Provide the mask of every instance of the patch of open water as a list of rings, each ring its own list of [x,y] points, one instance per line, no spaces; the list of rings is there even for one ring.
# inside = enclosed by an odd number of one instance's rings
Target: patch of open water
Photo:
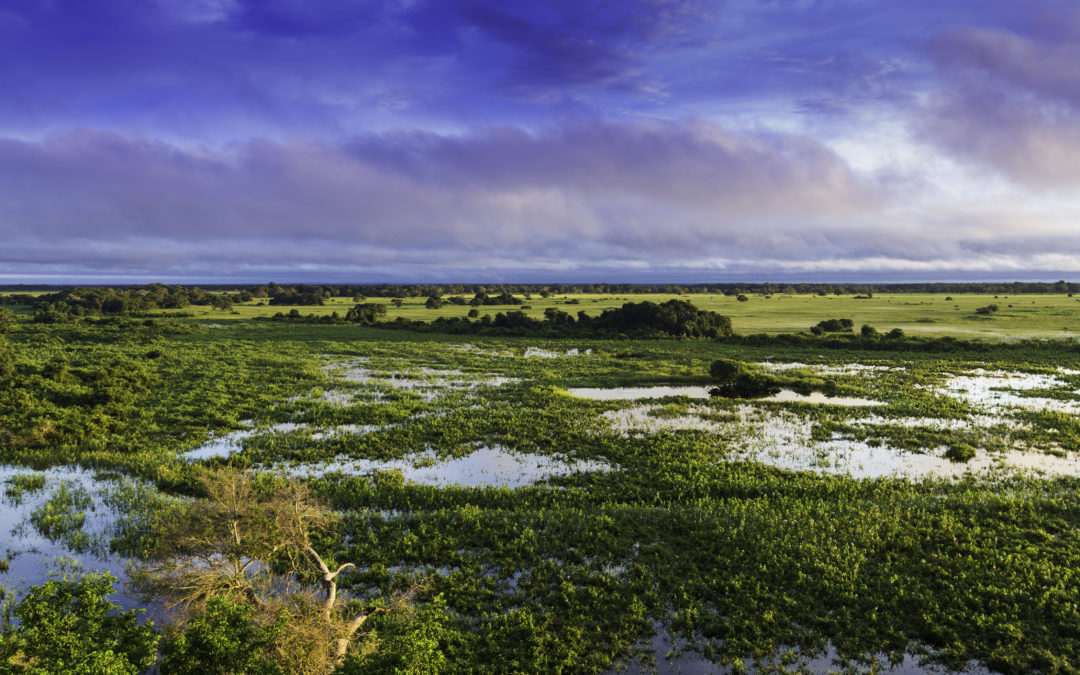
[[[949,378],[942,387],[943,393],[990,412],[998,412],[1009,407],[1014,407],[1042,411],[1048,410],[1080,415],[1080,401],[1018,395],[1017,391],[1044,390],[1057,390],[1073,395],[1080,393],[1058,377],[1051,375],[977,369],[967,373]]]
[[[632,400],[652,398],[652,399],[676,396],[684,396],[697,399],[710,399],[709,386],[677,386],[662,385],[658,386],[638,387],[590,388],[567,388],[568,393],[574,396],[596,400]]]
[[[290,422],[271,425],[267,427],[244,429],[231,432],[215,437],[203,445],[184,453],[183,457],[188,460],[201,460],[213,458],[223,458],[242,450],[242,440],[255,434],[272,433],[285,433],[303,428],[300,424]]]
[[[860,375],[872,373],[905,371],[905,367],[855,363],[851,363],[839,365],[827,364],[811,364],[800,362],[774,363],[768,361],[757,364],[772,371],[782,371],[798,369],[807,369],[822,375]]]
[[[965,463],[957,463],[946,457],[943,446],[918,453],[883,445],[872,446],[867,443],[835,437],[819,443],[812,439],[812,421],[790,410],[771,410],[751,405],[739,406],[734,412],[737,420],[723,421],[708,417],[715,412],[705,406],[693,406],[683,415],[657,417],[649,414],[661,408],[656,405],[645,405],[604,413],[613,430],[626,434],[667,432],[683,430],[699,430],[717,434],[728,450],[727,459],[737,461],[756,461],[789,470],[849,475],[856,478],[898,477],[914,480],[929,478],[957,478],[967,474],[982,476],[1003,473],[1061,476],[1080,476],[1080,455],[1073,453],[1063,457],[1034,451],[1012,450],[1000,453],[978,449],[975,458]],[[984,418],[972,420],[935,420],[944,428],[962,429],[973,423],[981,423]],[[900,421],[871,416],[855,423],[896,423]],[[996,422],[1000,418],[985,418]]]
[[[674,636],[661,622],[655,622],[655,632],[649,643],[649,650],[654,653],[655,666],[647,666],[637,661],[617,663],[615,667],[606,671],[605,675],[667,675],[671,674],[690,675],[729,675],[736,672],[777,672],[824,673],[847,672],[837,665],[839,661],[836,649],[830,643],[823,655],[811,656],[801,654],[798,649],[782,648],[772,657],[761,660],[749,658],[743,660],[740,668],[723,667],[709,660],[696,651],[687,649],[687,640]],[[865,667],[857,672],[877,672],[892,675],[941,675],[952,671],[936,666],[922,665],[918,656],[910,652],[904,654],[903,661],[895,665],[890,665],[885,655],[878,656],[878,668],[873,671]],[[963,672],[968,675],[993,675],[993,671],[971,662]]]
[[[580,472],[607,471],[613,469],[608,463],[591,460],[572,460],[536,454],[512,452],[496,446],[478,448],[465,457],[439,460],[433,452],[425,452],[397,460],[371,460],[340,457],[327,462],[299,465],[273,465],[273,471],[297,477],[309,477],[338,472],[350,475],[361,475],[377,471],[400,470],[406,481],[441,487],[454,485],[470,487],[503,486],[512,488],[530,485],[549,478]]]
[[[566,389],[571,395],[594,400],[628,400],[651,399],[679,396],[684,396],[695,399],[707,399],[711,397],[709,392],[712,387],[706,386],[652,386],[646,387],[578,388]],[[783,390],[771,396],[746,400],[785,403],[806,403],[848,406],[861,406],[882,405],[882,402],[852,397],[828,396],[820,392],[814,392],[803,394],[788,390]]]
[[[869,406],[884,405],[884,402],[854,397],[830,396],[818,391],[807,394],[803,394],[790,390],[783,390],[776,394],[754,400],[766,402],[796,403],[807,403],[825,405],[852,406]]]
[[[37,585],[64,574],[95,571],[112,573],[120,582],[116,584],[117,592],[111,599],[126,608],[143,606],[136,594],[124,587],[128,578],[125,559],[109,552],[108,541],[115,533],[116,524],[124,514],[106,498],[109,490],[118,486],[123,479],[113,475],[105,477],[79,467],[69,466],[53,467],[37,473],[25,467],[0,465],[0,490],[7,490],[12,476],[32,474],[44,477],[44,488],[24,492],[17,498],[4,493],[0,510],[0,539],[3,555],[12,554],[7,571],[0,572],[0,584],[20,596],[30,585]],[[72,549],[63,537],[48,537],[33,524],[31,515],[44,506],[61,486],[85,494],[89,499],[86,508],[74,508],[72,512],[85,514],[78,530],[86,536],[85,545]]]
[[[543,349],[536,347],[528,347],[523,354],[523,358],[563,358],[580,356],[585,355],[591,355],[592,349],[587,349],[581,351],[577,348],[573,348],[569,349],[564,352],[559,352]]]

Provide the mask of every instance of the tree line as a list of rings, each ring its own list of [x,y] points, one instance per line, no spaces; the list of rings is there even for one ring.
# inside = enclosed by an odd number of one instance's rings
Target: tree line
[[[546,308],[543,319],[534,319],[518,309],[472,319],[465,317],[440,317],[431,322],[415,321],[399,318],[393,321],[381,321],[386,313],[386,305],[377,303],[356,304],[344,317],[336,313],[326,316],[304,315],[295,308],[287,314],[279,312],[271,320],[292,320],[316,323],[356,323],[378,327],[458,334],[569,336],[623,335],[638,337],[673,337],[716,338],[733,334],[730,318],[712,311],[701,310],[688,301],[673,299],[663,303],[647,301],[625,303],[619,308],[605,310],[593,318],[584,311],[579,311],[576,317],[558,308]]]
[[[359,302],[367,298],[391,298],[469,296],[482,299],[480,304],[518,304],[534,295],[542,297],[583,293],[606,294],[721,294],[734,297],[747,294],[770,295],[848,295],[870,297],[874,293],[1036,294],[1068,294],[1080,292],[1080,283],[1059,280],[1055,282],[956,282],[834,284],[830,283],[770,283],[633,284],[629,283],[551,284],[302,284],[208,285],[199,286],[152,284],[140,286],[80,287],[46,286],[0,286],[11,294],[0,296],[0,305],[37,305],[64,302],[70,307],[108,313],[211,304],[213,297],[225,294],[240,302],[263,297],[274,305],[319,305],[331,297],[352,297]],[[35,297],[28,292],[54,291]],[[511,303],[505,299],[524,296]]]

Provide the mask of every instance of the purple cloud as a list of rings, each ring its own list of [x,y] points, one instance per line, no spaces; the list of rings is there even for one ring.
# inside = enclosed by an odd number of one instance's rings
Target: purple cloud
[[[567,274],[621,270],[644,276],[834,270],[847,274],[942,269],[1067,269],[1055,256],[1076,254],[1068,228],[1080,212],[1069,191],[1080,179],[1080,56],[1080,14],[1073,0],[871,3],[804,0],[586,0],[422,0],[371,2],[272,0],[54,0],[5,4],[0,13],[0,273],[134,273],[167,275],[244,274],[290,278],[371,270],[388,278],[498,268]]]
[[[1040,40],[1000,29],[968,28],[946,32],[931,42],[929,52],[944,78],[918,128],[925,136],[956,155],[1000,171],[1011,178],[1034,187],[1067,188],[1080,183],[1080,73],[1074,65],[1080,61],[1080,21],[1072,35],[1059,35],[1056,41]]]
[[[179,240],[226,236],[261,236],[340,240],[380,245],[425,246],[514,244],[530,239],[548,243],[570,235],[601,239],[637,228],[656,236],[656,228],[632,214],[640,208],[663,211],[669,229],[658,238],[666,241],[738,228],[751,214],[840,213],[864,206],[871,197],[834,154],[809,140],[775,135],[737,135],[703,122],[677,124],[634,124],[591,121],[550,128],[548,132],[533,135],[517,128],[499,128],[461,138],[423,133],[366,136],[341,144],[256,140],[213,149],[179,147],[146,139],[92,131],[70,132],[34,142],[8,140],[0,143],[0,174],[12,177],[0,189],[0,231],[13,240],[29,231],[42,238],[152,236]]]

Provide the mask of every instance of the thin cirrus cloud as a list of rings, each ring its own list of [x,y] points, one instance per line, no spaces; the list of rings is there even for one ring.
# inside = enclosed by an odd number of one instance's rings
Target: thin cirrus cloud
[[[1052,276],[1074,270],[1080,202],[1070,193],[1080,179],[1080,37],[1080,12],[1065,0],[876,3],[766,0],[493,1],[155,0],[149,2],[52,0],[0,5],[0,278],[394,280],[533,277],[639,280],[737,278]]]

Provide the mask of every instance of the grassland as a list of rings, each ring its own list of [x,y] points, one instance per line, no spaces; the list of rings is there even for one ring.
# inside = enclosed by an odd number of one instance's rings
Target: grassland
[[[718,294],[670,295],[649,294],[621,295],[569,294],[545,298],[535,295],[526,301],[524,312],[533,318],[543,319],[545,309],[554,308],[573,314],[582,311],[594,316],[605,310],[619,307],[626,302],[654,301],[661,302],[674,298],[688,300],[700,308],[731,316],[736,333],[760,333],[775,334],[807,330],[819,321],[834,318],[851,318],[857,327],[867,323],[882,332],[898,328],[911,335],[948,336],[983,339],[1056,338],[1080,338],[1080,298],[1063,295],[1007,295],[960,294],[949,296],[933,294],[875,294],[872,298],[858,299],[853,295],[833,296],[793,295],[750,296],[747,302],[739,302],[735,297]],[[231,312],[195,307],[175,311],[179,313],[194,313],[198,319],[216,322],[230,322],[270,316],[295,309],[303,314],[328,315],[335,312],[342,316],[355,304],[352,298],[332,298],[323,306],[270,306],[256,301],[235,304]],[[430,321],[439,317],[465,317],[472,307],[446,304],[438,309],[426,309],[425,298],[406,298],[399,309],[386,298],[372,298],[363,301],[387,305],[387,321],[400,317],[409,320]],[[480,315],[522,308],[510,306],[478,307]],[[976,315],[976,309],[995,303],[1000,309],[990,316]]]
[[[982,458],[1014,452],[1039,461],[1067,462],[1080,456],[1075,347],[1010,342],[1014,338],[1070,336],[1080,328],[1080,304],[1065,296],[876,296],[872,298],[683,296],[699,306],[731,315],[738,333],[801,331],[823,319],[839,317],[914,334],[986,337],[991,346],[934,354],[797,345],[748,346],[703,340],[468,338],[340,325],[255,321],[291,307],[237,305],[233,311],[186,309],[192,316],[33,324],[26,316],[6,338],[14,346],[16,375],[0,393],[0,449],[6,463],[21,466],[10,488],[58,506],[37,519],[75,544],[86,500],[67,499],[40,471],[73,463],[126,476],[156,494],[192,496],[206,467],[285,473],[305,479],[344,519],[317,542],[326,557],[359,565],[341,584],[362,598],[384,594],[409,573],[432,579],[420,603],[445,603],[448,618],[438,639],[450,672],[597,672],[660,658],[649,646],[655,634],[668,635],[694,658],[671,657],[672,667],[712,661],[734,670],[793,670],[809,658],[831,653],[835,669],[872,670],[907,658],[955,671],[975,664],[1005,673],[1065,673],[1080,670],[1080,478],[1009,471],[996,463],[986,472],[915,478],[851,476],[823,447],[894,448],[900,458],[941,460],[944,449],[963,442]],[[751,363],[795,364],[784,373],[795,380],[829,380],[836,393],[880,402],[873,409],[725,399],[592,400],[568,394],[573,387],[706,386],[710,362],[723,356]],[[513,488],[479,477],[461,484],[406,480],[418,472],[463,462],[484,448],[521,460],[544,459],[570,468]],[[996,392],[1048,403],[1050,409],[998,405],[987,409],[949,384],[981,372],[1043,378],[1036,388]],[[546,307],[593,313],[646,297],[582,296],[527,300],[538,318]],[[113,534],[112,553],[137,554],[154,536],[146,520],[124,519]],[[765,431],[778,420],[798,423],[812,458],[804,467],[783,464],[804,451]],[[387,315],[419,319],[463,315],[469,307],[427,308],[412,298]],[[193,459],[189,452],[230,431],[251,432],[221,455]],[[299,309],[303,313],[345,312],[352,298]],[[615,421],[636,414],[661,426],[623,429]],[[973,311],[991,302],[1001,308],[987,320]]]

